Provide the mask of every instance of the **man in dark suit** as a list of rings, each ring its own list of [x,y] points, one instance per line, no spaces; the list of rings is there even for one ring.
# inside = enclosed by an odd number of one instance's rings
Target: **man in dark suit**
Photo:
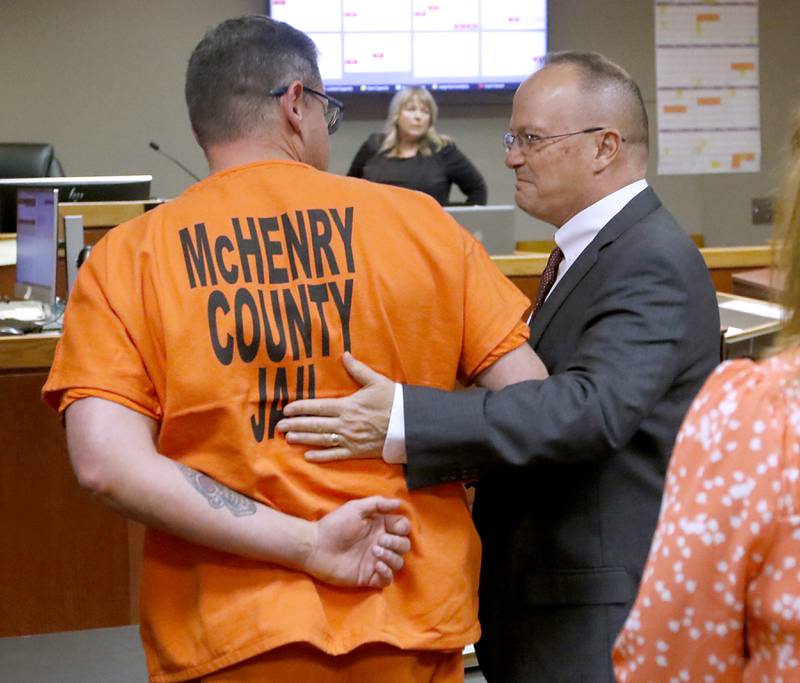
[[[719,358],[719,317],[714,291],[702,256],[644,180],[648,153],[648,120],[639,89],[623,69],[596,54],[559,53],[519,87],[505,141],[507,164],[516,174],[516,203],[529,214],[555,225],[557,247],[547,265],[531,321],[531,344],[550,372],[548,379],[516,383],[496,392],[479,389],[451,394],[424,387],[393,387],[386,379],[348,358],[347,367],[367,386],[348,399],[299,403],[288,408],[282,429],[290,440],[325,447],[327,438],[342,445],[306,455],[320,461],[367,454],[378,445],[387,461],[406,462],[409,488],[479,477],[473,515],[484,545],[480,593],[480,617],[483,633],[476,652],[489,682],[613,682],[609,652],[634,599],[657,519],[665,471],[676,434],[688,405]],[[384,435],[391,405],[394,411],[385,445]]]

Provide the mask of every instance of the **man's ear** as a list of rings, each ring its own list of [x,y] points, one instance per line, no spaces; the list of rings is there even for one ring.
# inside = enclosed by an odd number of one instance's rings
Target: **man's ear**
[[[623,140],[622,136],[619,130],[614,128],[607,128],[598,132],[599,139],[599,143],[596,149],[594,161],[595,171],[603,171],[620,153]]]
[[[286,118],[292,128],[297,134],[301,134],[301,125],[305,110],[303,104],[303,87],[299,80],[295,80],[289,86],[286,93],[280,97],[279,103],[281,111]]]
[[[196,129],[192,126],[191,128],[194,139],[197,144],[201,149],[207,161],[210,165],[209,153],[208,155],[208,150],[203,144]]]

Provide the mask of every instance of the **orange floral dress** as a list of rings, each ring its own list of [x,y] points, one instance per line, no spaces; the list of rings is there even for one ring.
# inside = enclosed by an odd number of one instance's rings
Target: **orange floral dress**
[[[660,519],[636,601],[614,647],[613,662],[619,683],[719,683],[737,681],[788,683],[800,680],[800,350],[792,349],[760,363],[737,361],[721,365],[712,375],[690,409],[679,434],[668,471]]]

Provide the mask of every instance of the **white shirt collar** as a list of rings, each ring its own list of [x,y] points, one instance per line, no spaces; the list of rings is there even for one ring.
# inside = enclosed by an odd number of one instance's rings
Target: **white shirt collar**
[[[556,284],[568,269],[577,259],[583,251],[605,225],[631,201],[634,197],[647,188],[648,184],[644,178],[626,186],[601,199],[578,213],[557,230],[554,237],[556,243],[561,249],[564,254],[564,258],[560,265]]]

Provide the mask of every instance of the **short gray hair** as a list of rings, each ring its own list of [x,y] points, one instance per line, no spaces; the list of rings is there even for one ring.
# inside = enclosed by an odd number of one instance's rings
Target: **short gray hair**
[[[315,45],[307,35],[285,23],[258,14],[225,20],[207,33],[193,51],[187,68],[185,94],[191,124],[203,149],[211,144],[236,140],[264,125],[267,120],[268,103],[275,99],[268,92],[296,80],[313,87],[321,82]]]

